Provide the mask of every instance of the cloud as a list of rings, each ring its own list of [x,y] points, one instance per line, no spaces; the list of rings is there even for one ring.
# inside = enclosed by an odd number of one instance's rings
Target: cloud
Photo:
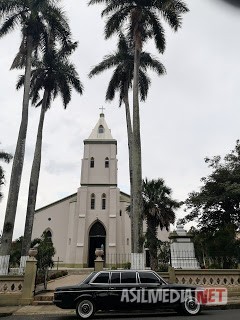
[[[239,10],[220,0],[207,0],[203,1],[189,0],[190,12],[183,18],[183,28],[176,33],[166,27],[167,49],[163,56],[159,56],[155,49],[154,45],[151,41],[146,48],[159,57],[167,69],[167,75],[159,78],[151,73],[152,84],[147,102],[141,105],[141,125],[143,172],[143,177],[154,178],[163,177],[168,185],[173,189],[173,197],[183,201],[189,192],[197,190],[200,185],[200,178],[208,174],[209,170],[203,160],[205,156],[224,155],[232,149],[239,134],[240,102],[238,85],[240,81],[240,42],[235,31],[240,29]],[[105,104],[105,94],[111,71],[90,80],[87,76],[91,67],[100,62],[102,57],[115,49],[116,39],[105,41],[103,36],[104,22],[101,18],[101,6],[87,6],[86,1],[64,0],[64,7],[69,17],[74,38],[79,41],[79,47],[74,55],[73,59],[85,88],[83,97],[73,93],[72,100],[67,109],[63,110],[61,99],[57,99],[47,113],[44,127],[42,164],[37,203],[37,209],[63,197],[76,192],[80,184],[81,160],[83,156],[83,140],[89,136],[98,119],[101,105],[105,106],[106,121],[111,129],[113,136],[118,142],[118,183],[125,192],[129,192],[128,163],[128,150],[124,107],[119,109],[117,99],[109,104]],[[1,39],[1,55],[0,133],[1,148],[10,152],[14,151],[18,133],[21,115],[22,91],[16,92],[15,85],[19,72],[9,70],[10,65],[18,49],[20,41],[19,32],[15,32]],[[15,227],[14,237],[20,236],[23,232],[27,201],[28,187],[39,116],[39,110],[30,107],[28,134],[24,167]],[[10,177],[11,165],[5,165],[7,183],[3,190],[4,198],[0,205],[0,231],[3,223]],[[178,216],[185,214],[180,210]]]

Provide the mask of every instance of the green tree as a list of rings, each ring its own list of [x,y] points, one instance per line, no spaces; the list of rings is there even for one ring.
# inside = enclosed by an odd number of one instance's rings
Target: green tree
[[[28,111],[29,101],[30,83],[33,52],[39,48],[44,49],[46,35],[48,30],[55,30],[56,37],[64,44],[70,32],[67,20],[64,13],[57,4],[59,0],[0,0],[0,37],[2,37],[18,27],[20,27],[22,40],[18,53],[12,64],[12,68],[21,67],[25,67],[25,75],[24,90],[22,106],[22,116],[17,143],[14,156],[9,190],[2,238],[2,244],[0,250],[0,255],[9,255],[11,245],[14,226],[20,185],[25,152],[25,146],[28,121]]]
[[[21,256],[21,250],[23,238],[22,236],[12,242],[11,246],[10,257],[9,263],[9,267],[14,268],[20,267],[19,266],[19,264]]]
[[[41,164],[42,148],[42,141],[44,121],[46,112],[51,106],[52,101],[59,95],[61,96],[63,103],[65,109],[71,100],[72,89],[75,89],[79,94],[83,94],[83,87],[81,83],[77,72],[74,65],[69,60],[70,55],[77,47],[77,43],[73,43],[69,42],[67,46],[58,48],[58,43],[53,42],[55,37],[54,32],[49,35],[49,41],[41,60],[35,60],[33,69],[31,75],[31,85],[30,94],[33,105],[40,106],[41,104],[41,110],[37,136],[29,186],[27,210],[24,234],[22,249],[22,256],[26,257],[30,248],[36,201]],[[17,84],[17,90],[24,84],[24,76],[21,76]],[[40,98],[40,93],[43,89],[43,99]]]
[[[198,223],[198,228],[202,231],[216,231],[228,225],[234,225],[236,231],[240,226],[240,144],[238,140],[234,149],[223,158],[220,156],[216,156],[211,159],[206,157],[205,161],[213,172],[207,176],[202,178],[201,181],[204,184],[200,187],[200,191],[191,192],[185,202],[187,210],[191,212],[184,217],[183,222],[187,222],[196,220]]]
[[[114,68],[113,74],[109,83],[106,94],[106,101],[112,101],[115,97],[116,93],[119,92],[119,106],[121,106],[123,101],[125,107],[126,119],[128,139],[129,159],[130,194],[132,195],[132,124],[129,100],[129,92],[132,88],[133,84],[134,70],[134,54],[133,43],[124,36],[123,33],[120,33],[117,48],[117,50],[111,54],[104,57],[103,61],[93,68],[88,76],[92,77],[101,73],[111,68]],[[157,59],[147,52],[141,52],[139,76],[139,89],[141,101],[145,101],[148,93],[150,84],[151,82],[147,74],[147,70],[150,69],[154,71],[159,75],[165,74],[165,68]],[[132,196],[131,197],[130,216],[132,222]]]
[[[207,268],[235,268],[240,261],[240,240],[236,236],[236,231],[234,225],[227,225],[214,231],[198,230],[193,227],[189,230],[193,236],[193,240],[195,249],[196,256],[202,267]]]
[[[158,271],[168,271],[168,269],[171,257],[170,252],[170,242],[168,241],[163,241],[159,240],[158,243],[158,260],[159,262],[158,267]]]
[[[172,190],[166,186],[164,179],[150,180],[145,179],[143,182],[142,192],[143,202],[143,216],[146,221],[147,225],[146,236],[146,244],[149,249],[150,259],[150,265],[153,270],[157,270],[158,266],[158,251],[159,241],[157,236],[158,232],[158,228],[162,229],[166,228],[168,231],[171,223],[172,225],[175,221],[175,209],[179,208],[182,203],[172,199]]]
[[[134,56],[133,100],[133,128],[132,143],[133,141],[132,154],[133,167],[132,182],[133,210],[133,252],[142,252],[143,248],[140,240],[142,237],[142,194],[142,174],[141,151],[140,125],[139,102],[139,81],[140,59],[143,46],[149,39],[154,39],[157,48],[160,53],[164,53],[165,45],[164,29],[159,18],[160,15],[170,26],[175,32],[181,26],[182,14],[189,11],[183,1],[179,0],[124,0],[120,1],[112,0],[90,0],[89,4],[105,4],[106,6],[102,12],[102,16],[107,18],[105,29],[105,37],[109,38],[114,34],[118,34],[120,30],[124,29],[128,30],[129,38],[133,40]]]
[[[212,171],[208,176],[201,179],[202,185],[199,191],[191,192],[185,202],[186,206],[186,210],[190,211],[182,221],[184,223],[192,221],[197,221],[198,230],[195,234],[195,243],[202,256],[206,260],[213,259],[213,264],[227,268],[234,265],[239,256],[239,241],[236,240],[236,234],[240,227],[240,144],[238,139],[235,148],[224,157],[218,156],[211,158],[206,158],[205,161]],[[207,264],[212,265],[211,262]]]
[[[6,162],[4,163],[9,163],[11,161],[12,157],[12,155],[3,151],[0,150],[0,160]],[[0,166],[0,202],[3,195],[1,191],[1,186],[5,184],[5,174],[3,169],[1,165]]]
[[[37,247],[38,252],[36,257],[37,261],[37,268],[43,271],[54,266],[54,263],[53,258],[56,252],[51,238],[49,237],[47,232],[45,230],[40,238],[37,238],[32,241],[31,246],[33,247]]]

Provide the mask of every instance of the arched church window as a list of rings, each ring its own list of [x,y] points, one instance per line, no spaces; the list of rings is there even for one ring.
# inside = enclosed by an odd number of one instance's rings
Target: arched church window
[[[91,194],[91,209],[94,210],[95,208],[95,194]]]
[[[98,129],[98,132],[99,134],[104,133],[104,128],[101,124]]]
[[[94,168],[94,159],[95,158],[91,157],[90,162],[90,168]]]
[[[105,159],[105,168],[109,168],[109,158],[107,156]]]
[[[105,237],[106,235],[106,231],[102,223],[98,221],[96,221],[92,226],[89,232],[89,236],[92,237],[101,237],[99,236]]]
[[[106,208],[106,194],[103,194],[102,197],[102,210],[105,210]]]
[[[50,241],[52,241],[52,232],[49,230],[45,230],[45,234],[46,238]]]

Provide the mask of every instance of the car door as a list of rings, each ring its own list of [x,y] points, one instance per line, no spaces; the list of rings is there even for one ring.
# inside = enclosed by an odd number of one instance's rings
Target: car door
[[[109,308],[107,308],[109,304],[109,297],[110,277],[110,272],[100,272],[93,278],[89,284],[91,293],[99,308],[103,310]]]
[[[163,298],[165,290],[165,283],[158,277],[157,277],[155,273],[152,272],[138,271],[140,283],[142,294],[142,300],[141,298],[142,308],[150,309],[155,308],[157,308],[155,309],[161,308],[163,302]]]
[[[109,310],[116,310],[120,308],[121,296],[122,289],[121,286],[121,276],[120,272],[114,271],[112,271],[110,277],[109,298]]]
[[[138,296],[139,284],[136,271],[122,271],[120,272],[112,272],[111,277],[111,284],[109,292],[110,298],[109,300],[114,308],[115,309],[125,310],[130,309],[134,309],[138,308],[139,302]]]

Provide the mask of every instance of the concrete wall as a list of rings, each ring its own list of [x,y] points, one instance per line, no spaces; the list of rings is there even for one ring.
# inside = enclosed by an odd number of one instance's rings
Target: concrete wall
[[[26,263],[25,274],[24,276],[0,276],[0,306],[26,305],[32,304],[34,294],[34,290],[36,273],[36,261],[34,258],[30,258]]]

